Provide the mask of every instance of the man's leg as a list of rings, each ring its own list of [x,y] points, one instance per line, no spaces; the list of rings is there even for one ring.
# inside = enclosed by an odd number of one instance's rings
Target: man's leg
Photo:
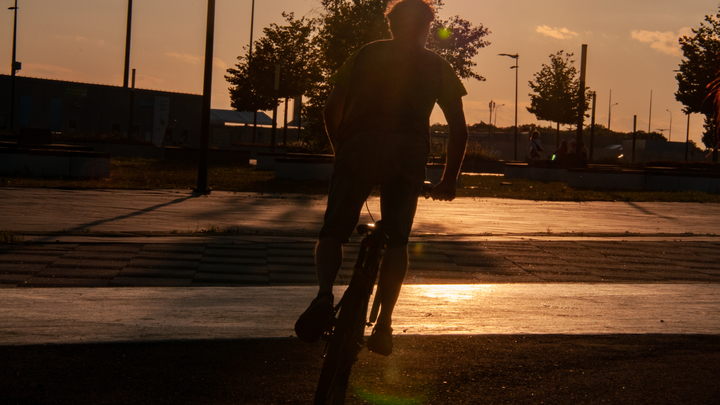
[[[392,324],[392,314],[396,303],[407,271],[408,263],[408,255],[407,244],[402,246],[390,247],[386,249],[380,271],[380,276],[378,284],[378,290],[380,294],[381,304],[381,310],[376,324],[384,328],[390,328]]]
[[[333,238],[321,238],[316,247],[316,268],[319,285],[319,291],[317,297],[313,300],[308,308],[298,319],[295,325],[296,334],[300,339],[310,343],[316,341],[321,337],[327,323],[333,314],[333,309],[334,299],[332,292],[334,281],[342,263],[342,244]]]
[[[343,256],[343,251],[342,244],[333,238],[321,238],[317,244],[315,254],[316,264],[316,268],[319,286],[319,295],[323,294],[332,293],[333,286],[338,272],[342,264]]]

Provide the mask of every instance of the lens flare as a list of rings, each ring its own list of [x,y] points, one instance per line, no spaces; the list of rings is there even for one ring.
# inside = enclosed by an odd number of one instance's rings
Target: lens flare
[[[438,32],[438,34],[439,38],[444,40],[450,38],[450,37],[452,33],[450,29],[446,27],[442,27]]]

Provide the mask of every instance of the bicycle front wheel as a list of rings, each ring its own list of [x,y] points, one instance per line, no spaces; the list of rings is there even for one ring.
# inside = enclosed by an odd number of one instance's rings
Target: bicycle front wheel
[[[317,388],[315,398],[315,405],[335,404],[344,404],[352,366],[357,360],[357,356],[364,344],[363,338],[369,297],[361,290],[351,284],[343,297],[343,301],[338,314],[336,325],[329,339],[327,351]]]

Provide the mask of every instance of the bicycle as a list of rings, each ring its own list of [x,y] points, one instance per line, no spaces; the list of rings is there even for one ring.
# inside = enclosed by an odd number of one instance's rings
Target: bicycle
[[[368,304],[374,288],[388,237],[383,233],[382,220],[369,224],[357,225],[358,234],[364,235],[351,279],[342,297],[334,309],[334,316],[321,337],[326,340],[325,357],[314,400],[314,405],[324,405],[328,403],[335,405],[344,404],[351,370],[365,344],[364,337],[365,327],[371,327],[377,318],[380,303],[379,294],[376,294],[371,312],[368,319]],[[425,181],[421,194],[428,198],[433,185]]]

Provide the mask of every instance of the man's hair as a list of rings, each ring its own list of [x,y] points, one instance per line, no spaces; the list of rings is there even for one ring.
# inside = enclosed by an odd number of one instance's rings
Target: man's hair
[[[415,24],[429,24],[434,20],[435,16],[434,6],[432,5],[431,0],[390,0],[386,9],[385,15],[392,27],[394,22],[402,20],[409,21],[404,18],[408,18]]]

